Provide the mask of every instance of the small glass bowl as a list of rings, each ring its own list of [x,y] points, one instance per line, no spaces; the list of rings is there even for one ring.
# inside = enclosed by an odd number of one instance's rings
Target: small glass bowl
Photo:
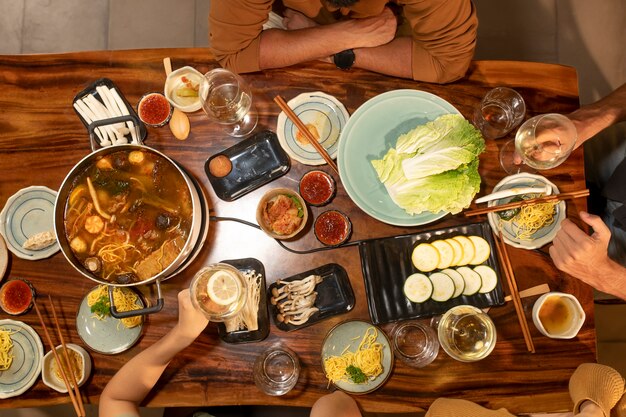
[[[30,282],[24,279],[18,278],[7,281],[0,289],[0,308],[9,315],[13,315],[15,316],[27,313],[33,306],[36,295],[36,291]]]
[[[336,191],[336,185],[333,177],[329,174],[321,170],[312,170],[303,175],[299,183],[299,192],[303,199],[309,204],[315,206],[322,206],[328,204],[334,196]]]
[[[143,123],[151,127],[161,127],[168,123],[173,113],[173,107],[163,93],[154,92],[150,92],[143,95],[140,99],[137,106],[137,112],[139,117]]]
[[[256,358],[253,369],[254,382],[258,389],[268,395],[275,396],[280,396],[288,393],[297,383],[300,371],[300,364],[297,355],[289,348],[276,345],[269,348]]]
[[[436,332],[431,326],[415,321],[400,323],[393,328],[392,333],[392,340],[394,352],[398,358],[410,366],[418,368],[425,367],[435,360],[439,351],[439,344]]]
[[[350,237],[352,230],[352,225],[350,220],[347,215],[337,210],[329,210],[320,214],[316,219],[314,223],[314,234],[319,242],[327,246],[338,246],[346,242]]]

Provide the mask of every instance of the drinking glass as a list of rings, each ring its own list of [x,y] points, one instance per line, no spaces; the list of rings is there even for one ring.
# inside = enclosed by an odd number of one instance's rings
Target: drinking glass
[[[240,271],[229,264],[221,263],[215,263],[203,268],[196,273],[190,285],[190,292],[192,303],[195,307],[204,313],[210,321],[222,322],[238,313],[244,307],[246,300],[246,284],[245,279]]]
[[[277,396],[283,395],[289,392],[296,384],[298,380],[300,370],[300,366],[298,358],[294,352],[288,348],[275,345],[265,351],[256,358],[253,369],[254,381],[256,385],[260,390],[268,395]]]
[[[475,111],[473,120],[475,125],[482,133],[486,139],[496,139],[504,136],[521,123],[525,115],[526,111],[525,103],[521,95],[514,90],[506,87],[496,87],[488,92],[482,100],[479,106]]]
[[[509,175],[521,172],[535,172],[535,170],[542,170],[554,168],[566,160],[573,150],[577,140],[577,134],[576,127],[568,117],[556,113],[550,113],[532,117],[522,124],[516,134],[515,140],[507,143],[500,151],[500,164]]]
[[[412,367],[421,368],[433,362],[438,354],[439,348],[439,344],[436,333],[432,327],[415,321],[401,323],[395,326],[392,332],[393,349],[397,357],[404,362]]]
[[[493,322],[488,315],[481,310],[471,305],[459,305],[448,310],[443,316],[439,322],[438,327],[438,338],[441,346],[448,355],[457,360],[463,362],[471,362],[483,359],[489,355],[495,346],[496,340],[496,330]]]
[[[244,137],[251,133],[257,125],[258,116],[252,105],[252,93],[247,83],[238,75],[228,70],[221,68],[216,68],[206,73],[200,85],[199,95],[203,110],[210,119],[222,125],[226,133],[235,137]]]

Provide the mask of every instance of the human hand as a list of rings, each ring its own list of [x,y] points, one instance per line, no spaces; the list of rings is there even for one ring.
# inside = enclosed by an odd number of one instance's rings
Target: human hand
[[[295,30],[313,27],[319,25],[313,20],[303,14],[292,9],[287,8],[284,13],[283,22],[284,26],[289,30]]]
[[[394,39],[397,27],[397,19],[391,10],[386,6],[379,15],[360,19],[351,19],[345,22],[347,26],[345,30],[345,35],[353,40],[354,44],[351,48],[375,47],[389,43]]]
[[[208,325],[209,321],[206,316],[192,305],[189,288],[178,293],[179,315],[177,329],[179,336],[189,343],[193,342],[206,327]]]

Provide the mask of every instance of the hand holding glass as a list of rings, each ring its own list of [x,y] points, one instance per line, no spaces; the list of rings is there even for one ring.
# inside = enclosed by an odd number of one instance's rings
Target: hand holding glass
[[[258,117],[252,106],[252,93],[247,83],[237,74],[222,68],[216,68],[206,73],[201,83],[199,93],[202,108],[209,118],[218,123],[223,125],[227,134],[236,137],[243,137],[251,133],[257,125]]]

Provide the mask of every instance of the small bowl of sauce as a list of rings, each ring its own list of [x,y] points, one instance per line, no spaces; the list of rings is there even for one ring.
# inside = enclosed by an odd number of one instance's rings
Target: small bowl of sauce
[[[139,118],[147,125],[153,127],[163,127],[170,119],[173,111],[173,107],[164,95],[160,93],[152,92],[153,93],[148,93],[141,97],[137,107]]]
[[[348,217],[340,211],[334,210],[329,210],[320,214],[315,221],[314,226],[314,232],[317,239],[323,244],[327,246],[337,246],[346,242],[350,237],[352,229],[352,225]]]
[[[34,303],[35,291],[32,285],[26,280],[17,278],[6,282],[0,289],[0,308],[8,314],[13,315],[20,315],[24,314],[30,310]]]
[[[303,199],[308,203],[314,206],[322,206],[330,202],[330,201],[334,196],[336,190],[335,181],[331,175],[321,170],[313,170],[304,174],[299,183],[299,192]]]

